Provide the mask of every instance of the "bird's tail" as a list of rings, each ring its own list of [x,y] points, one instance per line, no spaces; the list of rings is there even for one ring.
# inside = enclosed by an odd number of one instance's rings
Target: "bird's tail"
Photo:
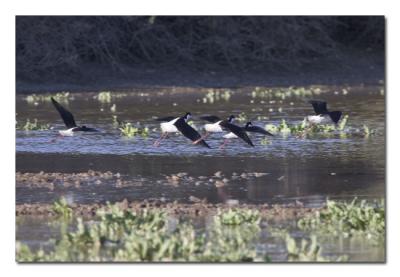
[[[338,111],[331,111],[333,112],[329,112],[329,115],[333,122],[336,124],[338,123],[342,115],[342,112]]]

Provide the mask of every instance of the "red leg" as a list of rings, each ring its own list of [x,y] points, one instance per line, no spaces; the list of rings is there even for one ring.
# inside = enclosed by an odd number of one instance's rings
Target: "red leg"
[[[220,149],[224,149],[224,148],[229,141],[229,139],[225,139],[223,143],[220,147]]]
[[[203,140],[209,136],[211,134],[207,132],[197,140],[193,142],[193,144],[197,144],[198,143],[202,140]]]
[[[168,136],[168,132],[167,134],[166,132],[162,134],[160,138],[155,141],[153,145],[154,147],[158,147],[163,139],[167,137]]]

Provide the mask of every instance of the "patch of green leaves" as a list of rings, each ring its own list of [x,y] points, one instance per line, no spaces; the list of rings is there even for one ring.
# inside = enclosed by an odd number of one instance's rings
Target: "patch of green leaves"
[[[32,123],[29,118],[25,121],[27,122],[21,127],[18,127],[17,125],[17,129],[21,129],[25,131],[39,131],[48,130],[50,129],[50,125],[48,124],[43,124],[39,123],[37,119],[35,118]]]
[[[63,197],[61,198],[55,202],[54,203],[52,209],[54,212],[56,214],[66,219],[71,219],[73,214],[72,209],[68,204],[65,198]]]
[[[118,129],[121,131],[121,135],[128,138],[137,136],[141,136],[145,138],[147,138],[149,134],[149,128],[147,127],[141,128],[132,126],[131,123],[124,123],[120,124],[123,125]]]
[[[269,257],[260,255],[256,251],[254,240],[259,236],[260,229],[258,224],[260,219],[257,212],[245,210],[228,211],[227,216],[222,212],[215,216],[214,223],[207,231],[196,233],[192,224],[179,222],[173,227],[168,224],[168,216],[163,212],[155,209],[151,210],[145,209],[139,212],[122,209],[117,205],[109,205],[104,209],[98,211],[96,220],[85,224],[81,218],[76,219],[77,225],[74,232],[63,232],[60,240],[56,241],[54,249],[46,252],[42,250],[34,252],[25,245],[17,242],[17,260],[21,262],[30,261],[37,261],[41,262],[58,261],[66,262],[79,261],[170,261],[222,262],[267,261]],[[240,215],[240,220],[230,218],[237,218],[233,214]]]
[[[356,235],[362,235],[375,240],[384,238],[385,230],[385,213],[383,200],[379,203],[370,204],[365,200],[360,201],[355,198],[351,203],[332,201],[327,201],[327,205],[325,209],[317,212],[311,216],[303,218],[298,221],[298,227],[304,230],[312,230],[330,234],[339,235],[346,237]]]
[[[111,92],[107,91],[101,91],[103,92],[99,92],[96,97],[99,102],[104,103],[110,103],[111,101]]]
[[[69,92],[61,92],[54,94],[50,95],[46,94],[47,95],[38,94],[40,95],[34,94],[28,95],[25,99],[28,103],[32,103],[33,104],[40,102],[46,102],[51,101],[51,97],[53,97],[56,101],[61,102],[67,102],[72,99],[72,97]]]

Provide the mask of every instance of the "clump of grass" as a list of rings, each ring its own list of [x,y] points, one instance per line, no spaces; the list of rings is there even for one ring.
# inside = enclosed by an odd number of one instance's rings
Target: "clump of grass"
[[[63,197],[61,198],[55,202],[54,203],[52,209],[57,215],[67,219],[70,219],[72,216],[72,209],[68,204],[65,198]]]
[[[104,92],[99,92],[96,97],[98,101],[100,101],[102,103],[110,103],[111,101],[111,92],[107,91],[102,91]]]
[[[365,200],[358,201],[356,197],[351,203],[332,201],[327,201],[326,209],[317,212],[311,216],[303,218],[298,221],[298,227],[304,230],[314,230],[346,237],[354,235],[362,235],[368,238],[379,239],[384,237],[385,231],[385,213],[383,200],[377,204],[370,204]]]
[[[39,95],[33,94],[29,95],[25,98],[28,103],[36,103],[40,102],[51,101],[51,97],[53,97],[56,101],[61,102],[68,102],[72,97],[69,92],[61,92],[51,95]]]
[[[25,124],[21,128],[22,130],[29,131],[39,131],[48,130],[50,129],[50,125],[48,124],[43,124],[39,123],[37,119],[35,118],[32,123],[28,117]],[[17,125],[17,129],[19,129],[18,127]]]
[[[330,262],[334,261],[339,262],[346,261],[348,257],[344,255],[334,259],[322,256],[322,249],[317,240],[316,236],[311,236],[310,242],[305,239],[301,240],[300,246],[298,246],[294,238],[289,235],[286,235],[286,246],[288,258],[288,262]]]

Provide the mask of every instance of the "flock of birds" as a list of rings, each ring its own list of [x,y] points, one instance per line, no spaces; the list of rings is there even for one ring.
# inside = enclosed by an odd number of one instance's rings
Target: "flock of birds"
[[[205,140],[211,133],[215,133],[226,132],[223,136],[224,140],[220,148],[224,148],[230,139],[239,138],[252,147],[255,147],[247,133],[257,133],[268,136],[274,136],[262,127],[253,125],[252,122],[247,122],[244,127],[234,124],[235,115],[231,115],[226,119],[222,119],[216,116],[211,115],[207,116],[201,116],[200,119],[210,122],[204,125],[205,133],[202,135],[190,125],[187,123],[192,114],[189,112],[182,116],[172,116],[156,119],[161,122],[160,126],[162,134],[160,138],[155,141],[153,145],[158,147],[162,140],[166,139],[170,133],[180,133],[192,141],[193,144],[197,144],[211,149]],[[306,117],[310,124],[321,124],[332,123],[337,124],[342,116],[342,112],[338,111],[328,111],[326,101],[310,100],[309,102],[313,107],[315,114]],[[77,125],[71,112],[66,109],[53,98],[51,98],[52,103],[60,115],[63,121],[68,129],[59,131],[60,136],[71,136],[76,132],[96,132],[96,129]]]

